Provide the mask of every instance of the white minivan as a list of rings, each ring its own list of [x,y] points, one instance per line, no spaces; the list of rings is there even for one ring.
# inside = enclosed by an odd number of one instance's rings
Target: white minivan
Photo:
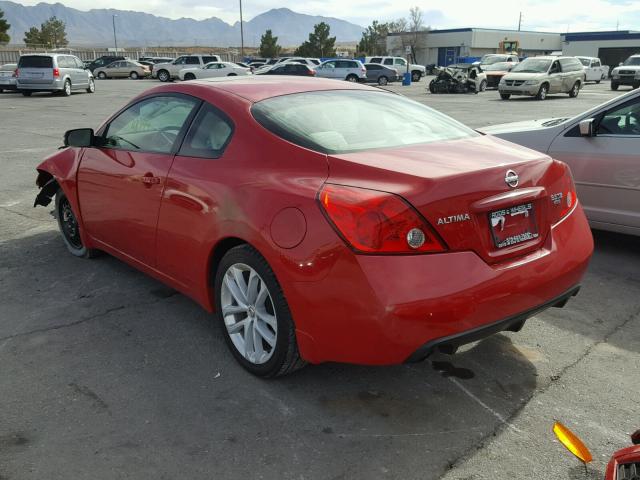
[[[366,69],[362,63],[358,60],[341,59],[339,60],[331,60],[323,62],[317,67],[316,72],[317,77],[338,79],[353,82],[362,82],[366,81]]]

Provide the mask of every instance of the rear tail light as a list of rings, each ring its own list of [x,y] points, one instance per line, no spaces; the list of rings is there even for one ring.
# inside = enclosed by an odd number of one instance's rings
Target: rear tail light
[[[54,68],[53,71],[53,77],[59,77],[60,75],[60,73],[59,68]]]
[[[340,235],[356,252],[380,254],[405,254],[442,252],[447,248],[426,221],[402,198],[394,194],[373,190],[333,184],[325,184],[319,193],[319,200],[322,208],[330,222]]]
[[[573,210],[578,201],[575,187],[571,173],[568,167],[565,166],[565,173],[562,179],[558,182],[560,191],[555,191],[551,193],[552,213],[552,219],[555,223],[563,218]]]
[[[317,75],[316,74],[316,71],[313,69],[309,69],[308,75],[313,76]]]
[[[14,72],[13,76],[17,78],[19,75],[19,70],[17,67]]]

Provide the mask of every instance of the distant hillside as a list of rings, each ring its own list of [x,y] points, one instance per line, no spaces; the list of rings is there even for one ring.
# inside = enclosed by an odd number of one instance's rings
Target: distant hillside
[[[127,11],[111,9],[97,9],[83,11],[67,7],[60,3],[40,3],[34,6],[24,6],[13,2],[0,0],[0,7],[5,13],[5,17],[11,25],[10,35],[13,43],[22,43],[24,32],[33,26],[38,26],[53,15],[66,22],[68,38],[71,44],[77,46],[104,46],[113,44],[112,15],[117,14],[117,34],[119,46],[175,46],[200,45],[225,47],[230,46],[240,46],[240,22],[230,25],[215,17],[203,20],[184,18],[174,20],[141,12]],[[244,22],[245,46],[257,46],[264,31],[269,28],[279,37],[279,43],[284,46],[295,46],[306,40],[314,25],[322,21],[330,25],[332,35],[342,42],[355,41],[360,39],[363,28],[359,26],[340,19],[300,14],[284,8],[270,10]]]

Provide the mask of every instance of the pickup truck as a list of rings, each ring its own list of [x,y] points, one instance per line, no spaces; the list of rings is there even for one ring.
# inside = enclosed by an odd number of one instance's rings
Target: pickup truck
[[[154,64],[151,77],[156,78],[162,82],[167,82],[179,78],[179,72],[181,69],[193,67],[202,67],[206,64],[212,62],[221,62],[219,55],[208,55],[195,54],[191,55],[183,55],[170,62]]]
[[[378,56],[380,57],[366,57],[365,63],[372,63],[381,64],[396,69],[401,76],[407,71],[407,59],[400,57]],[[426,75],[426,69],[424,66],[415,64],[409,64],[409,71],[411,72],[412,82],[418,82],[422,77]]]
[[[578,59],[583,65],[586,77],[586,81],[593,81],[597,83],[607,78],[609,73],[609,66],[605,65],[602,65],[599,58],[593,57],[577,56]]]

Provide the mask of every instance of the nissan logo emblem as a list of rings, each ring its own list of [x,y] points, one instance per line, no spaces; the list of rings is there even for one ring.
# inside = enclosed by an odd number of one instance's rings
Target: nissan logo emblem
[[[504,179],[506,184],[513,188],[517,187],[519,182],[519,178],[518,174],[514,171],[512,170],[508,170],[505,175],[505,179]]]

